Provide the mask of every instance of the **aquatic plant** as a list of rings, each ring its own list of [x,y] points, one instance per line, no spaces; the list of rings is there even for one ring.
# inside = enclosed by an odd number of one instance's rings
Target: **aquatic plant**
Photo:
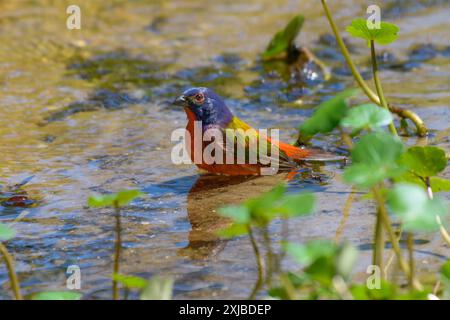
[[[222,215],[232,218],[235,223],[220,232],[221,236],[230,237],[248,234],[255,254],[258,270],[258,280],[249,298],[255,298],[258,291],[266,284],[268,294],[280,298],[292,299],[307,298],[379,299],[425,299],[432,291],[421,283],[415,273],[413,249],[414,234],[421,232],[440,231],[444,240],[450,245],[448,234],[442,222],[449,209],[442,200],[433,197],[433,186],[438,190],[448,190],[450,181],[436,176],[445,169],[447,162],[444,150],[434,147],[412,147],[407,150],[395,131],[386,132],[383,128],[392,123],[392,117],[388,109],[371,104],[352,105],[347,101],[359,91],[347,90],[320,104],[311,117],[302,123],[299,129],[300,137],[309,137],[319,134],[329,134],[335,130],[339,130],[343,142],[350,151],[351,164],[344,169],[343,179],[355,189],[366,192],[376,205],[376,220],[373,235],[373,264],[381,270],[381,284],[376,291],[368,290],[365,285],[349,283],[349,276],[357,250],[346,244],[339,244],[326,241],[313,242],[299,245],[281,241],[280,246],[304,267],[301,272],[282,272],[279,267],[282,255],[274,253],[267,226],[276,218],[286,219],[313,212],[313,198],[312,194],[285,195],[285,187],[279,186],[257,198],[246,201],[243,205],[228,207],[220,210]],[[386,235],[402,271],[408,280],[408,290],[404,290],[402,285],[386,281],[389,263],[385,266],[385,253]],[[264,261],[254,234],[254,227],[262,230],[266,258],[267,272],[263,273]],[[408,257],[406,261],[397,235],[402,231],[406,232]],[[400,226],[394,231],[394,221]],[[344,212],[349,210],[347,203]],[[273,277],[277,278],[274,285]]]
[[[377,92],[373,92],[361,75],[352,59],[345,43],[341,37],[334,21],[326,0],[321,0],[323,8],[339,47],[352,75],[362,90],[372,102],[398,115],[401,119],[402,128],[407,125],[406,119],[412,121],[416,127],[416,132],[418,136],[425,136],[427,133],[427,129],[422,119],[414,112],[410,110],[397,107],[388,103],[383,91],[380,79],[375,44],[386,45],[396,40],[398,36],[399,28],[394,24],[382,21],[380,25],[379,29],[368,29],[366,20],[361,18],[356,19],[347,27],[347,31],[353,36],[366,40],[370,49],[373,75],[376,91]],[[289,22],[284,29],[276,33],[265,50],[262,55],[263,60],[277,60],[281,59],[286,61],[290,64],[299,62],[299,60],[303,60],[301,53],[304,48],[297,48],[293,42],[301,30],[305,19],[302,15],[297,15]],[[309,52],[307,60],[317,64],[325,75],[325,81],[331,77],[325,64]],[[389,126],[391,133],[397,132],[393,122]]]
[[[113,207],[115,212],[115,218],[116,222],[115,229],[114,258],[113,271],[113,275],[119,274],[120,264],[120,260],[122,244],[121,231],[121,215],[120,211],[122,207],[126,205],[134,199],[143,195],[143,193],[138,190],[122,190],[117,193],[113,194],[99,195],[90,196],[87,202],[88,206],[94,208],[109,207]],[[112,295],[114,300],[119,299],[119,283],[117,279],[113,277],[112,282]]]
[[[403,119],[408,119],[412,121],[416,127],[416,132],[418,136],[425,136],[427,133],[427,129],[421,118],[411,110],[399,108],[388,104],[384,95],[378,75],[378,68],[377,59],[375,51],[375,42],[382,44],[387,44],[396,40],[399,28],[391,23],[383,22],[380,25],[380,29],[372,30],[368,29],[365,19],[355,19],[347,29],[351,35],[365,39],[369,43],[371,51],[372,67],[377,93],[373,92],[361,75],[351,57],[346,45],[340,35],[337,27],[334,21],[326,0],[321,0],[324,11],[337,42],[340,49],[355,80],[363,91],[372,102],[385,108],[396,114]],[[392,123],[390,127],[391,132],[394,132],[395,128]]]

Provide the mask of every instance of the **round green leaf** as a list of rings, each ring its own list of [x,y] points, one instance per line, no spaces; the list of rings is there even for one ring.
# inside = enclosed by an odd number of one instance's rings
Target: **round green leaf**
[[[282,184],[276,185],[276,187],[269,191],[256,198],[246,201],[245,205],[248,209],[250,211],[251,217],[253,220],[258,222],[263,225],[269,222],[274,218],[276,213],[274,209],[277,203],[283,196],[287,188]]]
[[[418,186],[413,184],[400,183],[395,185],[393,189],[388,192],[387,202],[390,211],[402,221],[404,229],[407,231],[430,231],[437,230],[439,226],[436,220],[436,215],[442,217],[446,215],[448,210],[447,205],[441,200],[436,198],[432,199],[429,199],[425,191]]]
[[[345,169],[344,174],[344,180],[349,183],[354,184],[362,188],[368,188],[387,178],[395,178],[403,172],[402,168],[398,166],[397,161],[403,150],[403,145],[399,139],[389,134],[382,132],[378,132],[365,135],[356,143],[352,152],[352,156],[353,164]]]
[[[367,128],[372,129],[388,125],[392,121],[393,117],[389,111],[374,104],[364,104],[350,109],[345,117],[341,121],[341,126],[350,128],[355,131]]]
[[[430,184],[433,191],[434,192],[441,192],[450,191],[450,180],[438,177],[431,177],[430,180]]]
[[[383,132],[378,132],[365,135],[357,142],[352,151],[352,160],[356,163],[363,163],[371,165],[380,165],[384,166],[397,161],[403,150],[403,145],[399,138],[395,137],[390,134]]]
[[[428,177],[436,175],[445,169],[447,165],[447,160],[446,156],[445,151],[437,147],[431,146],[427,146],[423,147],[419,146],[415,146],[410,148],[400,157],[399,162],[403,165],[410,171],[415,174],[422,177]]]
[[[16,230],[4,224],[1,224],[0,222],[0,241],[4,241],[8,240],[12,238],[16,235]]]
[[[303,244],[287,243],[283,244],[283,249],[299,263],[300,265],[305,266],[309,265],[317,259],[321,257],[329,257],[333,255],[336,249],[336,245],[329,241],[323,240],[314,240]]]
[[[352,36],[361,38],[369,41],[373,40],[379,44],[384,45],[391,43],[397,39],[398,35],[399,28],[394,24],[386,22],[380,22],[380,29],[370,29],[367,25],[367,20],[362,18],[357,18],[352,21],[351,25],[346,28],[346,29]]]
[[[327,100],[319,105],[311,117],[302,123],[300,127],[300,134],[313,136],[318,133],[328,133],[338,126],[342,118],[346,115],[348,108],[346,101],[348,98],[356,94],[357,90],[346,90]]]

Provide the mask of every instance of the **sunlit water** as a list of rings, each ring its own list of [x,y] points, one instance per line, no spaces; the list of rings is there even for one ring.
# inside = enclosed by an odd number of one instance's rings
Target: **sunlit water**
[[[114,216],[110,209],[94,210],[86,208],[86,198],[93,193],[113,192],[125,188],[139,188],[147,194],[122,211],[123,243],[121,273],[148,277],[156,273],[175,276],[175,298],[246,298],[256,279],[256,268],[250,244],[246,236],[226,242],[216,238],[215,231],[227,224],[217,216],[217,208],[261,194],[283,180],[282,176],[248,180],[202,177],[192,165],[175,166],[170,159],[172,130],[185,127],[185,113],[169,104],[183,89],[196,85],[210,86],[223,95],[234,112],[257,128],[281,128],[284,141],[293,142],[296,137],[296,129],[320,101],[353,84],[335,47],[319,41],[320,36],[329,32],[329,26],[317,1],[122,1],[77,1],[82,11],[82,30],[67,30],[65,8],[74,1],[4,1],[0,3],[0,154],[0,180],[4,189],[30,176],[35,177],[23,188],[36,203],[30,208],[0,207],[0,222],[14,223],[19,235],[6,245],[15,255],[19,277],[25,294],[43,290],[65,290],[66,267],[73,264],[80,265],[84,298],[110,299],[114,229]],[[447,1],[423,1],[413,5],[411,1],[388,1],[383,14],[401,27],[400,40],[388,48],[396,56],[396,68],[388,68],[381,72],[385,90],[392,103],[413,109],[424,119],[431,132],[429,139],[405,138],[408,144],[437,145],[449,151],[450,59],[450,7]],[[291,192],[312,191],[317,196],[318,207],[314,215],[290,222],[291,240],[300,242],[320,238],[348,240],[362,249],[354,279],[364,279],[364,270],[370,262],[374,206],[357,195],[348,219],[342,216],[342,209],[351,189],[341,181],[342,165],[334,164],[314,169],[313,175],[307,170],[288,185]],[[304,87],[266,73],[258,58],[273,34],[296,12],[306,15],[306,24],[297,42],[319,55],[334,71],[333,80],[314,86]],[[418,268],[423,272],[430,272],[450,254],[438,234],[422,235],[417,239],[416,252]],[[340,5],[331,5],[341,30],[355,17],[364,15],[367,4],[363,1],[339,1]],[[354,57],[369,76],[368,51],[362,41],[352,40]],[[0,298],[10,298],[5,265],[0,264]],[[337,152],[336,136],[313,140],[316,145]],[[434,44],[411,58],[410,50],[414,45]],[[271,232],[274,240],[280,239],[280,223],[274,223]]]

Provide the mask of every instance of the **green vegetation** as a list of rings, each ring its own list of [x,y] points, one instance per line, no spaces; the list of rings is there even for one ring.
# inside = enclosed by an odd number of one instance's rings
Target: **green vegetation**
[[[291,20],[284,29],[276,33],[270,42],[266,50],[263,54],[263,59],[267,60],[276,58],[284,55],[285,57],[295,50],[295,46],[294,41],[301,30],[304,21],[304,17],[302,15],[298,15]]]
[[[416,132],[418,136],[424,136],[428,133],[423,121],[418,115],[411,111],[388,105],[384,97],[378,75],[378,69],[375,51],[375,41],[381,44],[386,44],[394,41],[397,37],[398,28],[390,23],[381,23],[381,30],[369,30],[365,24],[361,25],[361,19],[356,19],[348,29],[352,35],[362,38],[369,41],[371,50],[372,65],[374,74],[374,80],[376,85],[377,93],[373,92],[362,77],[353,61],[347,48],[339,33],[338,29],[334,21],[326,0],[321,0],[322,5],[338,45],[347,63],[350,70],[356,81],[368,98],[374,103],[390,110],[395,113],[403,119],[408,119],[413,122],[416,127]],[[393,134],[397,131],[392,123],[389,128]]]
[[[115,212],[115,218],[116,222],[115,227],[115,234],[116,234],[114,246],[114,252],[113,275],[118,275],[120,271],[120,263],[122,244],[121,231],[121,216],[120,209],[136,198],[141,196],[144,194],[138,190],[122,190],[115,194],[95,195],[88,198],[87,204],[91,207],[95,208],[106,207],[113,207]],[[123,279],[117,276],[113,276],[112,281],[112,297],[115,301],[119,299],[119,281]]]
[[[375,271],[365,283],[358,283],[352,278],[359,252],[357,248],[346,242],[326,240],[315,240],[302,243],[289,242],[289,222],[293,219],[313,214],[316,207],[315,195],[311,193],[289,194],[285,185],[279,185],[258,197],[246,200],[241,204],[221,208],[218,212],[232,222],[218,233],[222,238],[248,237],[254,253],[257,278],[248,298],[269,297],[281,299],[427,299],[431,294],[443,299],[450,299],[450,259],[443,264],[436,279],[423,279],[417,274],[414,259],[414,239],[417,234],[439,232],[444,246],[450,246],[450,238],[444,222],[448,214],[448,205],[434,193],[450,190],[450,181],[439,176],[446,168],[448,160],[444,150],[434,146],[417,146],[407,147],[397,133],[394,115],[399,116],[402,124],[408,120],[413,122],[418,136],[426,136],[427,128],[418,115],[411,111],[392,106],[385,95],[380,77],[375,45],[387,45],[398,39],[399,27],[387,22],[381,22],[380,29],[368,29],[365,19],[354,19],[346,29],[351,36],[365,40],[369,48],[375,91],[371,89],[359,72],[337,28],[325,0],[320,1],[340,49],[360,90],[353,88],[342,91],[316,107],[313,114],[299,126],[299,142],[305,142],[317,135],[339,134],[338,146],[343,146],[352,162],[345,169],[342,178],[352,189],[342,215],[348,215],[355,190],[365,194],[364,198],[374,204],[374,226],[372,235],[372,264],[380,269],[379,280]],[[135,199],[144,195],[138,190],[123,190],[117,193],[90,196],[86,204],[92,208],[113,208],[115,221],[112,276],[112,299],[127,299],[130,292],[136,293],[141,300],[151,299],[166,300],[172,298],[174,278],[155,275],[148,279],[133,275],[122,274],[120,270],[122,251],[121,209]],[[307,49],[296,47],[295,41],[306,19],[298,14],[280,31],[276,33],[262,55],[262,61],[279,60],[290,65],[298,62]],[[8,271],[9,283],[13,297],[18,300],[24,299],[15,267],[14,257],[8,250],[8,242],[16,236],[16,230],[8,225],[0,223],[0,261],[4,261]],[[83,65],[85,76],[91,80],[102,80],[101,87],[108,88],[123,78],[121,72],[115,74],[116,65],[108,58],[103,61],[109,72],[97,74],[97,60]],[[38,300],[76,300],[82,298],[82,293],[61,291],[36,292],[27,298]],[[131,64],[129,59],[124,62],[124,74],[150,71],[140,59]],[[269,231],[277,221],[282,223],[281,239],[275,243]],[[392,257],[396,258],[402,277],[389,277]],[[350,101],[362,92],[369,100],[356,106]],[[146,84],[150,81],[138,77],[125,79],[131,83]],[[308,59],[317,63],[329,78],[326,68],[320,60],[310,55]],[[297,264],[296,268],[286,267],[282,262],[287,257]],[[407,246],[400,246],[403,240]]]
[[[151,299],[156,297],[155,291],[159,292],[162,287],[164,288],[162,298],[170,298],[167,292],[171,290],[172,283],[171,280],[153,278],[148,281],[134,277],[120,276],[119,272],[121,245],[121,241],[120,208],[126,205],[134,199],[143,195],[143,193],[137,190],[122,190],[115,194],[89,196],[88,205],[95,208],[104,207],[112,207],[115,209],[116,227],[116,238],[114,248],[113,298],[118,300],[119,294],[118,282],[122,283],[127,287],[136,287],[141,283],[143,290],[140,297],[143,299]],[[15,237],[16,231],[12,228],[4,224],[0,224],[0,256],[4,258],[9,274],[9,278],[11,286],[15,299],[22,301],[23,297],[20,291],[20,284],[14,268],[15,263],[13,257],[9,252],[3,242],[11,239]],[[82,294],[77,292],[57,291],[39,292],[31,295],[29,299],[36,300],[76,300],[81,299]]]
[[[351,283],[350,278],[353,265],[357,255],[357,250],[348,244],[339,244],[326,241],[314,241],[304,244],[294,244],[283,241],[279,244],[282,250],[274,250],[270,239],[267,235],[270,223],[276,219],[286,219],[312,213],[314,209],[313,194],[286,195],[284,186],[279,186],[255,199],[250,199],[240,206],[227,207],[220,210],[221,214],[232,219],[235,223],[220,232],[221,236],[230,237],[248,234],[253,247],[258,268],[258,279],[250,298],[255,298],[265,283],[270,296],[286,299],[315,299],[322,298],[363,299],[425,299],[431,291],[429,284],[425,286],[417,279],[414,269],[412,241],[415,233],[440,230],[445,241],[448,235],[441,222],[448,213],[448,207],[442,200],[429,196],[423,188],[423,183],[430,191],[429,177],[438,174],[445,168],[447,162],[444,151],[435,147],[414,147],[406,149],[399,137],[383,131],[383,127],[389,124],[391,117],[387,110],[368,104],[351,107],[346,100],[356,92],[346,91],[320,105],[315,112],[300,128],[301,135],[327,134],[337,129],[341,132],[343,141],[351,151],[352,164],[344,170],[344,180],[353,187],[370,193],[377,206],[376,226],[373,237],[374,249],[373,264],[378,266],[381,271],[380,287],[374,291],[367,289],[365,285]],[[404,289],[403,283],[391,283],[386,281],[386,273],[384,267],[385,235],[390,243],[401,269],[409,281],[408,289]],[[302,272],[283,271],[279,268],[283,250],[289,253],[302,267]],[[409,261],[405,260],[397,234],[394,230],[394,223],[400,223],[401,229],[407,232]],[[261,250],[254,234],[256,229],[261,230],[263,237]],[[440,177],[441,185],[446,185],[448,181]],[[352,137],[360,139],[353,145]],[[267,252],[265,259],[261,256],[261,252]],[[408,179],[409,183],[400,182]],[[400,181],[393,184],[390,181]]]
[[[248,200],[240,206],[227,207],[220,210],[221,214],[232,219],[234,224],[219,233],[224,237],[234,237],[247,234],[251,242],[257,264],[258,278],[249,298],[254,299],[265,285],[269,296],[284,299],[427,299],[430,293],[439,294],[443,298],[448,298],[448,288],[449,260],[442,268],[443,288],[429,283],[422,284],[415,272],[414,253],[414,235],[419,232],[430,232],[439,230],[444,241],[450,246],[450,238],[442,222],[448,213],[448,207],[442,199],[433,198],[433,191],[449,190],[450,181],[436,176],[448,165],[445,151],[436,147],[405,147],[398,135],[391,111],[414,122],[419,136],[426,134],[426,129],[421,119],[411,111],[391,107],[384,94],[379,75],[375,44],[387,45],[397,39],[399,28],[391,23],[381,22],[379,29],[368,29],[365,19],[355,19],[346,29],[351,35],[366,40],[371,51],[372,69],[376,93],[371,90],[357,70],[344,43],[340,37],[326,2],[322,0],[322,4],[340,48],[356,81],[372,103],[353,106],[347,101],[359,92],[353,89],[346,90],[319,105],[311,117],[302,123],[299,129],[299,142],[304,143],[316,134],[329,134],[336,130],[340,133],[341,141],[349,150],[351,163],[344,171],[343,180],[357,190],[367,192],[369,197],[376,205],[376,218],[373,236],[373,264],[379,268],[379,285],[372,287],[367,284],[352,283],[351,275],[359,250],[346,243],[341,244],[323,240],[297,244],[286,242],[287,234],[280,243],[277,251],[268,234],[270,224],[277,219],[287,220],[297,216],[309,214],[314,211],[314,198],[312,194],[286,195],[284,186],[279,186],[255,199]],[[295,18],[283,32],[279,32],[272,40],[263,57],[270,57],[272,52],[279,54],[282,49],[290,50],[295,23]],[[389,261],[386,265],[385,247],[388,241],[408,284],[387,281]],[[301,267],[300,271],[282,270],[281,261],[286,251]],[[407,260],[400,244],[400,235],[404,231],[407,241]],[[262,242],[257,241],[256,231],[262,232]],[[348,213],[351,200],[342,211]],[[389,127],[389,134],[383,129]]]

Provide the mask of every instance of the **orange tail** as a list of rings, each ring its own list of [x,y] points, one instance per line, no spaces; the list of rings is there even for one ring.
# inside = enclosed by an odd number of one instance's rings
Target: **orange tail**
[[[347,158],[344,156],[337,155],[318,149],[310,149],[312,148],[304,149],[282,142],[278,142],[279,149],[285,152],[288,156],[294,160],[315,161],[325,162],[328,161],[341,161]]]

